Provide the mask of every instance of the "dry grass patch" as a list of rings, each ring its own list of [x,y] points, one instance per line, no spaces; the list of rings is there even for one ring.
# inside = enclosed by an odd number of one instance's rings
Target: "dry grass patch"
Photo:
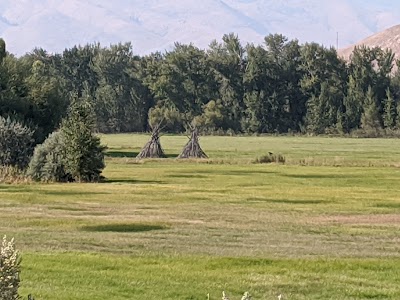
[[[367,226],[373,225],[378,226],[385,225],[385,226],[389,225],[395,227],[400,227],[400,214],[369,214],[367,215],[342,215],[324,216],[314,217],[310,219],[311,223],[326,224],[330,224],[361,225],[369,225]]]
[[[31,180],[26,174],[26,172],[19,169],[15,167],[9,166],[0,166],[0,184],[4,183],[7,184],[26,184],[31,182]]]

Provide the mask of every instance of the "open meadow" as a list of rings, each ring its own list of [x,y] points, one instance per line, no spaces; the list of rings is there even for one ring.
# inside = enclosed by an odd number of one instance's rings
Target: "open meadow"
[[[38,300],[149,299],[208,299],[221,299],[221,291],[226,291],[231,300],[238,299],[248,290],[254,299],[277,299],[280,293],[287,299],[400,299],[400,139],[360,139],[301,137],[201,137],[200,143],[210,160],[175,160],[188,138],[184,136],[161,136],[161,142],[169,158],[137,162],[135,156],[148,139],[148,135],[122,134],[102,136],[102,142],[108,146],[104,183],[88,184],[31,184],[0,185],[0,233],[15,238],[17,247],[22,253],[21,295],[25,297],[30,293]],[[270,151],[286,156],[286,164],[255,164],[251,162]]]

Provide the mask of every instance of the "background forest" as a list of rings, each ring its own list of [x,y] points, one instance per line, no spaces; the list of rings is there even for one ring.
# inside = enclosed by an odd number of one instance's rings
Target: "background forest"
[[[191,45],[176,44],[172,51],[142,56],[133,55],[131,43],[112,45],[106,48],[96,43],[67,49],[61,54],[51,54],[42,49],[36,49],[19,58],[7,52],[5,42],[0,39],[0,115],[22,122],[34,130],[36,143],[42,142],[48,134],[58,128],[62,119],[66,114],[72,98],[89,97],[95,113],[95,129],[103,133],[140,132],[148,130],[149,117],[162,116],[168,120],[167,132],[183,132],[189,122],[194,122],[203,133],[280,133],[345,134],[357,131],[371,136],[391,134],[400,126],[400,72],[396,71],[400,63],[391,51],[378,48],[356,48],[348,63],[338,56],[336,50],[313,43],[302,44],[278,34],[267,36],[263,45],[242,45],[237,35],[229,34],[223,37],[222,42],[212,41],[208,49],[203,50]]]

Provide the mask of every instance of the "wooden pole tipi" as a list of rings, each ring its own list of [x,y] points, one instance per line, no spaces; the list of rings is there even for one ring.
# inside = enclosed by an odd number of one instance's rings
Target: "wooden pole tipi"
[[[199,136],[197,128],[192,128],[192,130],[190,138],[186,145],[184,147],[181,154],[177,157],[180,159],[195,158],[208,158],[208,157],[202,149],[199,143]]]
[[[151,137],[150,139],[142,149],[140,153],[136,156],[137,159],[156,158],[165,158],[166,156],[163,149],[162,148],[160,141],[159,134],[160,136],[160,123],[152,128],[152,132]]]

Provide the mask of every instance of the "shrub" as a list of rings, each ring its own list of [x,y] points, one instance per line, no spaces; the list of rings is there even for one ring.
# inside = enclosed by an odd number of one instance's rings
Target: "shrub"
[[[15,300],[19,299],[18,291],[20,280],[20,259],[19,252],[15,249],[14,244],[14,240],[8,241],[5,236],[4,236],[0,250],[0,300]]]
[[[10,117],[6,118],[0,116],[0,164],[4,166],[13,166],[17,167],[21,169],[25,168],[29,164],[30,157],[33,151],[33,146],[34,141],[33,136],[34,132],[28,127],[17,121],[12,120]]]
[[[284,164],[286,161],[285,157],[283,155],[279,154],[276,154],[270,153],[257,158],[256,159],[254,162],[255,163],[261,164],[272,163],[277,163]]]
[[[88,182],[99,181],[101,178],[101,173],[105,166],[104,161],[104,155],[105,147],[101,145],[99,137],[95,136],[93,132],[95,125],[95,119],[93,113],[93,109],[89,95],[84,95],[80,98],[74,96],[71,100],[71,104],[67,118],[63,120],[61,130],[64,139],[65,151],[65,169],[67,173],[71,174],[73,180],[81,182]]]
[[[35,181],[54,182],[65,182],[71,180],[71,176],[66,172],[65,159],[65,145],[63,135],[61,132],[54,132],[46,139],[44,143],[36,146],[34,153],[30,162],[27,174]]]
[[[94,124],[93,110],[87,95],[82,98],[73,97],[67,118],[63,120],[60,131],[51,134],[42,145],[38,145],[35,150],[28,169],[28,174],[33,180],[46,182],[51,181],[62,182],[69,181],[90,182],[99,181],[101,178],[101,173],[104,167],[104,152],[105,148],[100,143],[100,139],[93,134]]]

